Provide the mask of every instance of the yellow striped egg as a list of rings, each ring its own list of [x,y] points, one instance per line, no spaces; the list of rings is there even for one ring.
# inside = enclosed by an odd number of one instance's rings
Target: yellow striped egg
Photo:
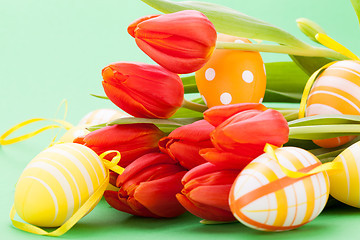
[[[315,81],[308,97],[306,111],[305,115],[308,116],[323,114],[341,114],[360,115],[360,61],[344,60],[335,63],[324,70]],[[336,147],[346,143],[354,138],[354,136],[341,137],[314,141],[316,144],[322,147]]]
[[[335,158],[334,162],[343,162],[344,170],[336,174],[332,174],[329,176],[330,180],[330,194],[336,199],[344,203],[355,207],[360,208],[360,142],[357,142],[349,147],[340,154]]]
[[[94,125],[106,123],[114,120],[119,118],[130,117],[130,115],[124,112],[118,110],[110,109],[99,109],[91,112],[84,116],[80,121],[78,125]]]
[[[265,231],[281,231],[293,229],[303,225],[309,222],[319,215],[326,203],[329,195],[329,182],[327,173],[323,172],[301,178],[291,178],[283,173],[279,164],[293,171],[307,171],[321,165],[321,162],[313,155],[307,151],[294,147],[285,147],[274,150],[279,162],[271,158],[265,153],[252,161],[239,175],[232,186],[229,197],[230,208],[235,217],[244,224],[255,229]]]
[[[26,167],[20,177],[16,185],[14,205],[19,216],[25,221],[36,226],[47,227],[56,227],[61,225],[75,213],[88,199],[106,178],[107,173],[102,162],[95,152],[89,148],[79,144],[71,143],[64,143],[55,145],[43,151],[34,158]]]

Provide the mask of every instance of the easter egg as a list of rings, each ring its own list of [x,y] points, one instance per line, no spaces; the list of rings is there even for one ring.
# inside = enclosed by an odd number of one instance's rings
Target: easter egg
[[[344,60],[335,63],[324,70],[315,81],[310,92],[308,97],[305,115],[310,116],[322,114],[339,114],[360,115],[360,61]],[[346,143],[356,137],[354,136],[345,136],[336,138],[317,140],[313,142],[322,147],[336,147]]]
[[[265,67],[261,55],[257,52],[244,51],[224,49],[215,49],[209,61],[199,70],[195,73],[196,83],[201,96],[208,107],[247,102],[252,102],[257,103],[262,102],[265,93],[266,81]],[[252,44],[249,40],[242,38],[218,34],[218,41],[238,42]]]
[[[96,125],[106,123],[114,120],[120,118],[126,117],[130,117],[130,115],[124,112],[116,110],[110,109],[99,109],[94,111],[93,111],[84,116],[80,121],[78,125]]]
[[[335,158],[333,162],[339,162],[343,163],[344,170],[337,173],[329,175],[330,183],[330,194],[336,199],[348,205],[360,208],[360,142],[357,142],[346,149],[340,154]]]
[[[27,165],[16,184],[14,206],[19,216],[25,221],[31,224],[42,227],[56,227],[61,225],[75,213],[89,198],[99,187],[107,177],[107,173],[103,164],[99,157],[89,148],[79,144],[71,143],[64,143],[55,145],[41,152]]]
[[[329,195],[329,180],[326,172],[322,172],[309,176],[298,178],[292,178],[284,174],[279,164],[288,169],[294,171],[308,171],[322,164],[314,155],[302,149],[294,147],[283,147],[275,150],[278,161],[273,159],[266,153],[262,154],[245,167],[234,182],[230,191],[229,200],[231,210],[234,215],[239,221],[248,226],[255,229],[265,231],[281,231],[293,229],[303,225],[309,222],[319,215],[326,203]]]
[[[91,132],[85,128],[91,125],[79,125],[81,126],[76,126],[70,129],[61,137],[57,143],[70,143],[74,141],[74,139],[78,138],[79,137],[83,137],[89,133]]]

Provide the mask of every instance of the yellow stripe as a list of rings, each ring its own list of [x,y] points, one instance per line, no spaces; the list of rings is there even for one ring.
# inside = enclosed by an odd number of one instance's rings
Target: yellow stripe
[[[356,204],[357,205],[359,201],[360,197],[359,196],[360,191],[359,190],[359,174],[358,170],[359,168],[356,163],[356,160],[352,152],[351,151],[347,151],[343,153],[344,158],[347,160],[347,164],[348,168],[350,171],[351,172],[349,182],[349,190],[350,188],[349,196],[350,202],[352,202]]]
[[[308,178],[303,179],[303,181],[306,193],[306,200],[307,198],[306,205],[306,211],[303,221],[302,219],[302,223],[305,223],[309,221],[315,209],[315,198],[314,183],[312,177],[308,177]]]

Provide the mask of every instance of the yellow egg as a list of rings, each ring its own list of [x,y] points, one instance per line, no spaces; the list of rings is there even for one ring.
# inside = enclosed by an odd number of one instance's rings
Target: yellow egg
[[[310,116],[322,114],[341,114],[360,115],[360,62],[349,60],[337,62],[325,69],[319,76],[314,83],[308,97],[305,116]],[[344,136],[335,138],[319,140],[313,140],[317,145],[328,148],[332,147],[336,147],[346,143],[355,138],[355,136]]]
[[[124,112],[118,110],[108,109],[99,109],[94,111],[93,111],[84,116],[80,121],[78,125],[96,125],[106,123],[114,120],[119,118],[130,117],[132,117],[130,115]]]
[[[74,140],[75,139],[79,137],[83,137],[89,133],[91,132],[85,128],[91,126],[89,125],[78,125],[80,126],[76,126],[70,129],[61,137],[57,143],[72,143]]]
[[[99,187],[103,183],[106,178],[107,174],[106,170],[102,162],[95,152],[89,148],[79,144],[71,143],[64,143],[55,145],[43,151],[34,158],[26,167],[20,177],[16,185],[14,205],[19,216],[25,221],[31,224],[42,227],[56,227],[61,225],[77,211]]]
[[[334,162],[342,162],[345,170],[338,173],[330,175],[330,194],[336,199],[344,203],[355,207],[360,208],[360,142],[357,142],[349,147],[345,150],[339,155],[335,158]]]
[[[314,219],[323,209],[327,201],[329,193],[329,182],[327,173],[323,172],[301,178],[290,178],[283,173],[280,167],[279,163],[286,168],[295,171],[308,171],[322,164],[313,154],[302,149],[294,147],[285,147],[274,150],[279,162],[271,158],[267,154],[263,154],[251,162],[239,175],[235,181],[230,192],[229,198],[230,208],[234,215],[239,221],[248,226],[255,229],[265,231],[281,231],[293,229],[303,225]]]
[[[209,61],[199,70],[195,74],[197,87],[205,103],[209,107],[231,104],[249,102],[257,103],[262,102],[265,93],[266,81],[265,67],[261,55],[257,52],[221,49],[215,49]],[[218,35],[218,41],[237,42],[252,44],[248,39],[241,38],[225,35]]]

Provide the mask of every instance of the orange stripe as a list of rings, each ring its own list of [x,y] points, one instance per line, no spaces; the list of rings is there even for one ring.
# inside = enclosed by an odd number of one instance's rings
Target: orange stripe
[[[335,93],[340,95],[347,99],[353,103],[357,106],[360,106],[360,100],[354,96],[347,92],[334,87],[328,86],[319,86],[314,89],[314,91],[327,91]]]
[[[249,218],[240,211],[236,213],[240,219],[241,219],[245,222],[251,225],[257,227],[255,228],[263,229],[271,231],[276,231],[283,230],[281,231],[290,230],[299,227],[305,224],[305,223],[299,225],[289,226],[276,226],[264,224],[257,222]]]
[[[333,95],[328,94],[324,93],[318,93],[313,95],[309,98],[307,107],[308,107],[312,104],[319,104],[329,105],[331,102],[331,106],[339,111],[344,114],[357,115],[359,115],[359,113],[356,108],[355,108],[349,104],[349,103],[342,99]]]
[[[292,163],[292,165],[297,169],[295,170],[302,169],[304,166],[299,159],[295,156],[293,154],[291,151],[288,151],[284,149],[279,148],[279,149],[276,150],[280,152],[278,153],[283,157],[285,157],[288,161]]]
[[[331,68],[326,69],[326,73],[322,76],[332,76],[342,78],[351,82],[359,86],[360,86],[360,77],[357,75],[353,73],[346,71],[347,70],[352,71],[358,74],[360,74],[356,71],[354,69],[342,67],[339,67],[334,66],[334,68],[336,67],[336,69],[331,69]],[[339,68],[342,68],[346,70],[342,70]]]
[[[240,209],[245,206],[259,198],[273,192],[275,192],[288,186],[295,183],[296,182],[304,179],[305,178],[309,177],[310,176],[306,176],[299,178],[291,178],[286,176],[282,178],[278,179],[251,191],[241,197],[237,199],[235,204],[239,206],[238,209]],[[319,162],[317,163],[302,169],[298,171],[300,172],[307,172],[322,164]]]

